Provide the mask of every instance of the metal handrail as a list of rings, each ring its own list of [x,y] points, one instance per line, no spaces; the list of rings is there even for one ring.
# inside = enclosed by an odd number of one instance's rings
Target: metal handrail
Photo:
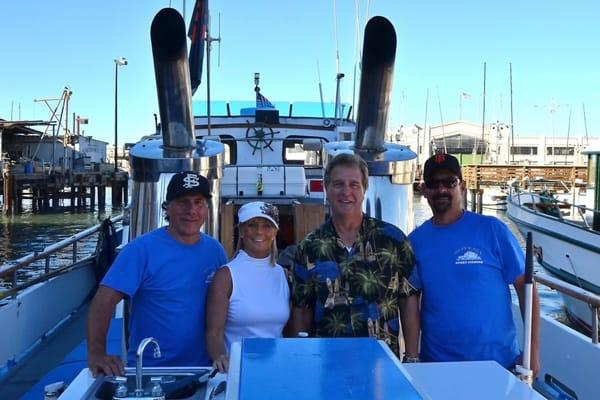
[[[599,343],[599,335],[598,331],[599,325],[600,296],[585,290],[581,288],[554,277],[544,274],[537,273],[535,276],[535,281],[576,299],[585,302],[591,307],[592,317],[592,341],[595,345]]]
[[[49,258],[60,250],[72,245],[73,247],[73,263],[77,262],[77,242],[98,232],[101,228],[103,224],[98,224],[63,240],[45,247],[43,251],[29,254],[18,259],[12,262],[5,263],[0,266],[0,279],[13,274],[13,286],[16,285],[14,274],[20,269],[27,266],[36,261],[42,259],[46,259],[46,272],[48,272],[49,266]],[[120,215],[110,219],[112,223],[120,222],[124,216]]]

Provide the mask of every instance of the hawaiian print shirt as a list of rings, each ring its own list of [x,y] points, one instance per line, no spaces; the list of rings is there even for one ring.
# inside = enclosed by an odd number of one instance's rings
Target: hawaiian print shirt
[[[307,236],[298,246],[294,259],[293,269],[292,301],[294,306],[308,307],[314,310],[313,335],[323,337],[374,337],[384,340],[395,353],[399,356],[399,297],[410,295],[417,291],[407,281],[414,264],[414,256],[408,240],[401,230],[391,224],[363,215],[363,221],[352,249],[348,251],[336,232],[330,219]]]

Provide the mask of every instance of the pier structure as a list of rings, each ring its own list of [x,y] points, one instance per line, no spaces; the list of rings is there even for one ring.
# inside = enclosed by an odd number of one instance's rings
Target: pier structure
[[[464,198],[465,204],[469,198],[471,211],[482,213],[483,193],[486,188],[507,188],[510,184],[523,189],[527,189],[534,185],[542,185],[553,193],[572,191],[578,189],[585,188],[587,180],[587,166],[563,166],[515,165],[498,165],[482,164],[480,165],[462,165],[463,178],[468,193]]]
[[[86,136],[80,130],[80,125],[87,123],[88,119],[73,114],[73,126],[77,127],[75,132],[69,131],[66,113],[71,92],[67,87],[59,99],[43,99],[47,103],[51,100],[58,100],[58,105],[54,108],[47,106],[53,111],[49,121],[39,120],[8,120],[0,119],[0,194],[2,194],[2,211],[6,214],[14,214],[22,212],[26,204],[30,202],[32,212],[64,206],[77,207],[96,206],[96,201],[101,209],[106,205],[106,187],[112,188],[112,205],[116,206],[126,203],[128,188],[128,172],[108,163],[106,147],[108,143]],[[57,113],[61,105],[65,112]]]
[[[125,204],[127,200],[128,184],[128,174],[124,171],[68,171],[64,173],[57,171],[27,171],[21,166],[12,166],[4,164],[0,188],[3,196],[2,207],[3,214],[17,214],[22,212],[24,208],[24,201],[31,201],[31,208],[34,212],[62,206],[79,207],[95,207],[97,202],[99,208],[104,208],[106,204],[106,188],[111,187],[112,205],[118,205]]]

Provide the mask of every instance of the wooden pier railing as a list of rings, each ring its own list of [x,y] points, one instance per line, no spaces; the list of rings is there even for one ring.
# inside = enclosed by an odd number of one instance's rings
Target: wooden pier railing
[[[479,189],[483,186],[502,186],[511,181],[517,181],[522,182],[522,186],[527,186],[528,182],[538,181],[559,182],[567,183],[571,186],[576,185],[584,186],[587,180],[587,167],[583,166],[541,166],[529,165],[525,166],[503,165],[462,165],[463,178],[468,189]]]

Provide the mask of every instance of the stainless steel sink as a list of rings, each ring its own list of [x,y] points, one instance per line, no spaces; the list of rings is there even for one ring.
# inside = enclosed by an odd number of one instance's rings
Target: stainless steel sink
[[[132,399],[187,399],[205,399],[206,383],[206,378],[211,370],[210,368],[178,367],[151,367],[143,369],[142,387],[145,394],[141,397],[135,397],[136,381],[135,368],[125,368],[125,378],[121,384],[120,393],[118,393],[119,384],[114,377],[99,376],[88,389],[82,399],[93,400],[113,400],[113,398]],[[153,395],[153,387],[155,390],[159,383],[163,396]]]

